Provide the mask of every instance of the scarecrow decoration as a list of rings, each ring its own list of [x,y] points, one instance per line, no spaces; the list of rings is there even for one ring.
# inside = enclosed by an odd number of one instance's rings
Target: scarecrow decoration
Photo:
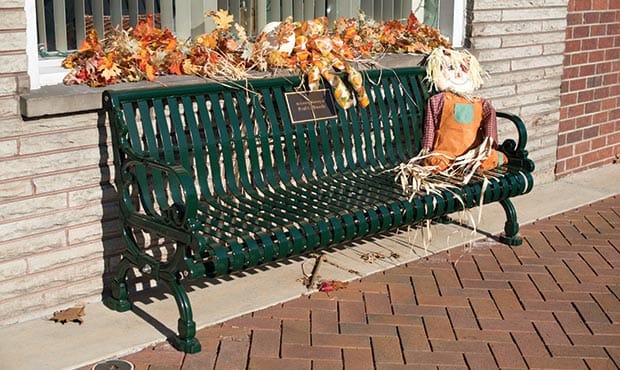
[[[427,77],[432,89],[440,92],[427,100],[427,106],[424,125],[423,152],[430,155],[424,159],[424,164],[432,166],[438,171],[442,171],[448,168],[456,158],[477,147],[483,145],[483,151],[486,155],[484,159],[480,159],[480,169],[487,170],[494,168],[506,162],[506,156],[496,150],[497,136],[496,114],[495,110],[489,101],[473,95],[475,91],[482,85],[482,71],[476,59],[466,51],[449,50],[441,47],[432,51],[426,61]]]
[[[491,103],[487,100],[474,95],[475,91],[481,86],[484,73],[475,57],[468,52],[438,47],[429,53],[425,60],[428,81],[431,89],[438,92],[428,99],[425,113],[422,149],[418,155],[395,169],[397,173],[396,181],[400,183],[404,192],[412,197],[420,190],[430,194],[442,189],[454,187],[453,182],[468,183],[472,176],[480,170],[490,170],[507,163],[507,157],[497,150],[497,136],[496,113]]]

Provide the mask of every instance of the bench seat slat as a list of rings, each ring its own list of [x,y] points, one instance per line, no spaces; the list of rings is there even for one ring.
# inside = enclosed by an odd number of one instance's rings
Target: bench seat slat
[[[280,204],[273,203],[264,216],[274,224],[287,220],[280,225],[283,234],[279,234],[278,243],[283,253],[300,253],[293,246],[290,234],[293,230],[307,239],[308,230],[313,230],[311,235],[320,235],[321,231],[314,230],[312,225],[331,223],[340,218],[345,227],[355,228],[346,233],[354,232],[360,237],[367,233],[390,229],[393,225],[392,219],[396,214],[401,220],[403,216],[414,217],[413,205],[406,200],[396,187],[391,195],[393,201],[391,211],[378,207],[374,210],[371,206],[378,203],[371,197],[351,198],[358,200],[339,204],[340,192],[330,192],[334,186],[345,192],[350,190],[353,195],[361,183],[367,185],[366,190],[374,189],[368,183],[358,182],[348,188],[344,185],[351,182],[334,182],[334,184],[324,183],[322,188],[305,183],[297,189],[282,189],[281,193],[275,192],[271,196],[280,195]],[[423,213],[418,212],[417,218],[436,217],[463,209],[463,204],[455,200],[452,191],[445,191],[440,195],[423,197],[424,209]],[[495,179],[490,179],[488,194],[498,194],[490,199],[485,195],[485,202],[497,201],[511,196],[504,189],[516,187],[520,175],[506,172],[499,181]],[[454,191],[464,202],[467,208],[479,204],[482,186],[478,183],[464,187],[465,197],[458,190]],[[307,194],[306,201],[285,203],[284,195],[296,195]],[[228,208],[227,213],[233,214],[237,213],[237,217],[242,217],[249,208],[241,206],[238,211]],[[252,231],[260,235],[264,233],[277,232],[274,228],[266,227],[262,230],[256,229]],[[244,260],[244,268],[257,262],[263,263],[269,260]],[[385,180],[392,174],[381,173],[373,178]],[[231,250],[232,254],[241,253],[240,250]],[[321,207],[322,212],[316,213],[317,207]],[[373,181],[372,177],[366,177],[366,181]],[[350,208],[357,203],[359,208]],[[253,194],[258,200],[261,195]],[[282,257],[281,253],[272,255]],[[385,191],[380,196],[386,196]],[[389,198],[384,198],[387,203]],[[236,265],[231,264],[232,269]]]

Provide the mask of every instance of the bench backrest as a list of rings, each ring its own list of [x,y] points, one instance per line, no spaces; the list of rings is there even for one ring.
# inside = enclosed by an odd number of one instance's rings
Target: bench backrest
[[[373,70],[364,73],[366,88],[370,98],[370,105],[364,109],[356,106],[346,110],[337,107],[337,118],[298,123],[291,123],[284,94],[302,89],[303,81],[297,77],[277,78],[186,86],[106,92],[106,106],[117,142],[115,146],[115,165],[119,168],[127,150],[172,164],[180,164],[194,176],[200,196],[210,197],[238,191],[243,187],[259,187],[324,176],[337,172],[363,168],[374,170],[405,161],[415,155],[420,149],[424,105],[429,93],[423,79],[426,73],[420,66],[393,70]]]

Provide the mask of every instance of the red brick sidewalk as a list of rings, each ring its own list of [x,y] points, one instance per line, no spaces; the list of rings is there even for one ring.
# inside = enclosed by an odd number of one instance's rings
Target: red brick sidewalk
[[[525,226],[521,230],[525,240],[523,246],[511,248],[495,243],[466,250],[461,247],[350,283],[347,288],[329,294],[319,293],[307,296],[199,331],[198,335],[203,347],[202,352],[192,355],[181,354],[165,343],[123,358],[137,365],[135,369],[314,369],[497,369],[551,368],[556,369],[615,369],[620,367],[620,197],[617,196]]]

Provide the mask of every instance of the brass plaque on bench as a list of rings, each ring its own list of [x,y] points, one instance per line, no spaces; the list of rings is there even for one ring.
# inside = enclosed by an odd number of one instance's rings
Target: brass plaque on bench
[[[290,92],[285,94],[286,99],[291,120],[294,123],[298,123],[312,121],[335,118],[337,116],[334,99],[331,90],[327,89],[320,89],[322,90],[310,91]]]

